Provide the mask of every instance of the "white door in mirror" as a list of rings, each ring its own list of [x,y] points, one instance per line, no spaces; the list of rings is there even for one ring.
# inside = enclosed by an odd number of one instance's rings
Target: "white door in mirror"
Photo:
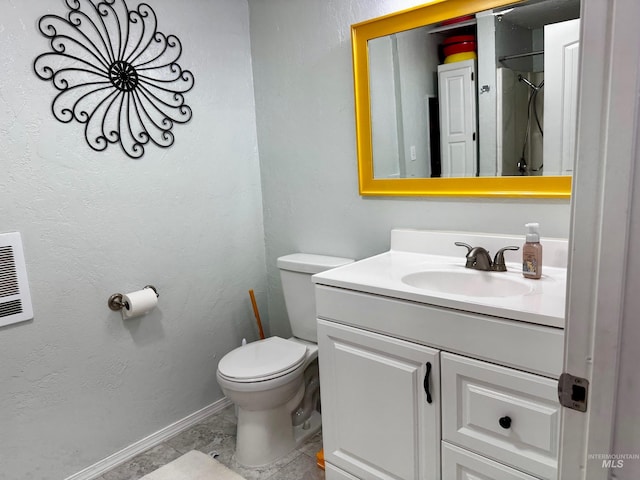
[[[438,80],[440,96],[441,165],[441,173],[443,177],[462,177],[475,175],[477,159],[476,132],[477,122],[476,118],[475,60],[467,60],[438,66]]]
[[[575,153],[577,115],[580,20],[576,19],[544,26],[545,56],[544,60],[545,80],[544,111],[544,124],[545,135],[543,145],[544,175],[568,175],[572,174]]]

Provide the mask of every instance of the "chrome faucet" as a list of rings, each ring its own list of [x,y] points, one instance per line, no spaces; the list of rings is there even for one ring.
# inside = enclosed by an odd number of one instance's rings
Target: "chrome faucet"
[[[455,242],[455,246],[462,246],[467,248],[466,261],[465,267],[468,268],[484,271],[490,271],[503,272],[507,271],[504,258],[504,251],[509,250],[519,250],[519,247],[515,246],[508,246],[501,249],[495,255],[493,262],[492,261],[488,251],[482,247],[472,247],[471,245],[461,242]]]

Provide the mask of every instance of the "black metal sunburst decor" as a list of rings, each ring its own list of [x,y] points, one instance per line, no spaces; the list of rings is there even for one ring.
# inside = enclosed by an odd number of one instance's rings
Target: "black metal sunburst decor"
[[[88,145],[96,151],[103,151],[111,144],[119,143],[123,151],[131,158],[140,158],[144,153],[144,146],[150,142],[160,147],[170,147],[174,142],[173,127],[175,123],[186,123],[192,118],[192,109],[184,103],[184,94],[194,87],[194,77],[190,71],[184,70],[176,63],[183,51],[178,37],[157,32],[157,15],[147,3],[141,3],[135,10],[129,10],[124,0],[64,0],[70,10],[66,18],[55,15],[43,15],[37,23],[42,34],[50,40],[51,51],[38,55],[34,62],[35,73],[43,80],[50,81],[58,91],[51,106],[54,117],[65,124],[74,121],[85,124],[84,133]]]

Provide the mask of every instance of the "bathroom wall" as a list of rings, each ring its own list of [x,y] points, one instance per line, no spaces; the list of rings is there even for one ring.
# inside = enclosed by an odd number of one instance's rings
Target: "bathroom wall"
[[[476,16],[477,24],[477,49],[478,53],[477,70],[479,91],[478,98],[478,119],[480,172],[484,175],[494,175],[499,171],[498,160],[500,153],[500,147],[497,143],[497,130],[496,125],[499,121],[491,121],[498,116],[497,105],[497,91],[499,84],[497,80],[496,63],[496,35],[495,16],[491,13],[486,12]]]
[[[403,163],[404,177],[415,177],[422,178],[431,176],[431,151],[429,141],[429,98],[437,95],[437,68],[438,58],[437,47],[441,40],[437,34],[426,35],[421,29],[414,29],[395,36],[397,40],[399,88],[399,97],[402,113],[402,129],[404,144],[404,152]]]
[[[436,96],[437,80],[435,69],[438,63],[438,55],[437,48],[443,37],[437,34],[427,34],[421,29],[413,29],[396,35],[391,35],[374,39],[368,43],[370,76],[371,80],[370,86],[372,127],[372,152],[374,156],[374,174],[376,178],[419,177],[423,178],[431,176],[429,136],[428,98]]]
[[[357,2],[301,0],[249,0],[252,55],[262,182],[269,285],[269,309],[272,334],[290,335],[276,267],[276,257],[296,251],[344,256],[358,259],[389,249],[389,229],[396,227],[523,233],[523,224],[528,221],[540,221],[543,235],[567,238],[569,231],[569,201],[543,200],[443,198],[365,198],[358,195],[350,31],[351,24],[423,3],[418,0],[361,0]]]
[[[372,136],[372,154],[374,155],[375,175],[382,178],[401,177],[400,147],[404,148],[399,139],[401,135],[401,110],[396,99],[396,93],[399,88],[396,84],[396,75],[394,71],[394,56],[397,57],[397,43],[393,37],[375,39],[369,44],[370,66],[372,74],[372,80],[370,84],[371,98],[371,116],[377,120],[371,124]]]
[[[247,290],[254,287],[265,321],[267,316],[263,225],[250,52],[248,5],[242,0],[191,0],[187,9],[181,1],[155,0],[149,3],[157,13],[160,32],[177,35],[184,51],[178,63],[195,75],[195,88],[185,96],[194,113],[190,123],[174,126],[175,145],[165,150],[149,145],[142,159],[130,160],[115,145],[98,154],[87,146],[79,123],[63,124],[53,118],[50,109],[55,89],[35,76],[32,65],[35,56],[48,50],[48,42],[37,29],[37,19],[46,13],[67,14],[64,0],[0,1],[0,232],[21,231],[35,312],[35,320],[0,329],[0,480],[63,479],[223,397],[214,377],[218,358],[239,344],[242,338],[255,339],[257,334]],[[123,322],[119,314],[106,308],[111,293],[137,290],[147,284],[154,284],[160,292],[159,308],[143,318]],[[128,2],[131,9],[140,2]]]

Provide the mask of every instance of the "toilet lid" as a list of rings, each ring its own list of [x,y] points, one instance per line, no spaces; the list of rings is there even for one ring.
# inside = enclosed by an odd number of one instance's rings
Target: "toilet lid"
[[[230,352],[221,359],[218,366],[219,373],[232,380],[240,382],[257,381],[262,381],[283,375],[295,369],[303,363],[306,355],[306,349],[304,345],[274,336],[266,339],[250,343],[244,346],[239,347]]]

